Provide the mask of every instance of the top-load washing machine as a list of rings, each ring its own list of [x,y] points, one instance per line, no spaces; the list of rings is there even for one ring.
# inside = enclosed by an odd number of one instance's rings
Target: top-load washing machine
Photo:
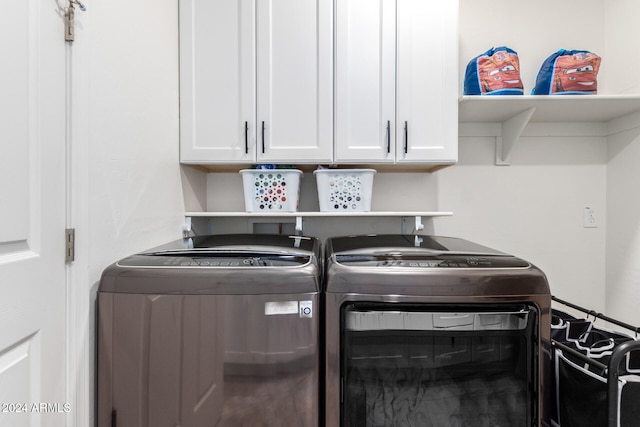
[[[550,290],[544,273],[527,261],[462,239],[433,236],[376,235],[331,238],[326,241],[325,313],[326,333],[326,427],[388,426],[455,427],[537,427],[550,425]]]
[[[216,235],[196,237],[171,243],[118,261],[103,272],[98,294],[98,315],[97,426],[103,427],[296,426],[318,426],[319,412],[319,295],[321,288],[320,242],[314,238],[295,236],[249,235]]]

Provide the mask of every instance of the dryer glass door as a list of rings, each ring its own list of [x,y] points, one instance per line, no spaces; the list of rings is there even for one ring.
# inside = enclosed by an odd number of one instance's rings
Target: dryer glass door
[[[342,307],[342,378],[343,388],[342,425],[369,427],[385,425],[447,426],[536,426],[536,373],[537,314],[533,306],[522,304],[461,305],[354,303]]]

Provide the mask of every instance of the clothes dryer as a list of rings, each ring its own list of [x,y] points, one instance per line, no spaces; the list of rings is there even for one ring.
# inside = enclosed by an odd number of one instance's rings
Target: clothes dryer
[[[371,427],[384,425],[431,426],[491,426],[530,427],[549,426],[550,368],[550,311],[551,297],[547,280],[543,272],[527,261],[462,239],[433,236],[378,235],[329,238],[326,243],[326,427]]]

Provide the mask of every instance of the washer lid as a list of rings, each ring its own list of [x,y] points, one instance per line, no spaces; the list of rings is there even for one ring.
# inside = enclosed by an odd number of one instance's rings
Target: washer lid
[[[329,239],[327,246],[332,258],[339,264],[356,267],[400,267],[423,268],[528,268],[531,264],[526,261],[493,249],[463,239],[438,236],[417,236],[393,235],[368,235],[366,236],[352,236]]]
[[[318,241],[315,237],[278,235],[266,234],[222,234],[218,235],[211,235],[195,236],[184,239],[177,240],[151,249],[144,253],[158,253],[168,251],[211,249],[215,248],[220,249],[239,249],[245,251],[255,250],[257,248],[279,252],[304,253],[314,252],[318,250]]]
[[[320,244],[318,238],[272,235],[218,235],[214,236],[202,236],[172,242],[123,259],[103,270],[99,292],[168,295],[250,295],[318,293],[321,287]]]
[[[303,265],[316,261],[319,254],[319,241],[315,238],[300,236],[236,234],[218,235],[197,236],[185,239],[177,240],[118,261],[117,265],[123,267],[168,267],[172,268],[189,267],[224,267],[228,268],[251,267],[290,267]]]
[[[415,236],[383,235],[379,236],[359,236],[328,239],[326,243],[327,257],[325,281],[325,293],[337,295],[375,295],[375,301],[408,297],[436,297],[464,299],[470,297],[476,298],[533,295],[550,295],[548,283],[543,272],[525,260],[461,239],[436,236],[418,236],[424,239],[415,241]]]
[[[419,236],[405,235],[364,235],[358,236],[337,237],[329,239],[328,243],[332,253],[358,253],[375,254],[395,252],[406,254],[432,254],[437,253],[489,255],[508,255],[494,249],[463,239],[439,236]]]
[[[294,254],[253,251],[233,251],[209,249],[201,250],[167,251],[161,252],[140,254],[131,256],[117,262],[117,266],[126,267],[200,267],[213,268],[217,267],[228,268],[251,267],[288,267],[304,265],[310,262],[312,258],[310,254]]]

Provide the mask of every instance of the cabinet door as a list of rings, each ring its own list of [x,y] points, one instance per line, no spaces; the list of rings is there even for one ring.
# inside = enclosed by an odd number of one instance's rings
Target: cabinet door
[[[288,162],[305,163],[328,162],[332,160],[333,112],[332,20],[333,8],[331,0],[259,0],[257,4],[257,90],[258,138],[257,161],[262,162]]]
[[[397,0],[398,28],[397,39],[397,97],[396,156],[397,162],[440,163],[455,163],[457,159],[457,104],[458,0],[441,1],[437,0]]]
[[[395,35],[396,28],[395,15],[395,0],[341,0],[336,3],[336,145],[336,162],[393,162],[395,154]]]
[[[255,86],[255,0],[180,0],[180,141],[181,162],[188,163],[254,162],[256,137]]]

